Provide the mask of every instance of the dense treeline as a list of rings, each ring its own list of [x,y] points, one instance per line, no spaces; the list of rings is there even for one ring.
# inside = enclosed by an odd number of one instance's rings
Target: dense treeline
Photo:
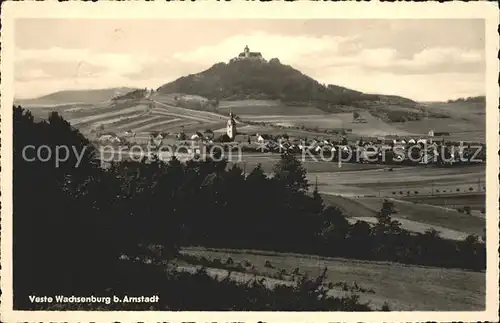
[[[384,203],[375,227],[361,221],[351,226],[337,208],[325,206],[317,191],[310,197],[305,171],[300,162],[291,155],[284,155],[274,168],[274,177],[268,178],[259,166],[246,177],[239,167],[228,168],[226,162],[209,160],[181,163],[175,158],[166,163],[159,160],[136,162],[121,162],[103,170],[95,161],[95,151],[81,134],[54,112],[46,122],[35,123],[32,116],[20,108],[14,108],[14,214],[13,218],[14,242],[14,294],[16,306],[29,306],[26,295],[81,292],[90,294],[108,290],[130,290],[142,294],[168,289],[174,284],[200,284],[200,292],[204,288],[213,292],[218,285],[221,290],[234,291],[241,303],[239,308],[247,308],[252,302],[264,309],[272,309],[268,298],[257,296],[258,290],[246,291],[245,286],[222,287],[214,282],[200,283],[210,278],[182,276],[181,281],[173,279],[155,285],[151,277],[157,277],[138,264],[137,274],[131,275],[119,259],[123,253],[131,257],[142,256],[147,253],[147,246],[162,245],[161,259],[173,259],[181,246],[200,245],[211,247],[249,248],[312,253],[321,255],[397,261],[407,263],[483,270],[485,266],[485,246],[472,236],[461,242],[442,240],[435,231],[418,236],[402,230],[400,224],[391,219],[392,207],[390,202]],[[68,159],[55,167],[54,158],[32,161],[34,150],[23,150],[30,145],[39,149],[43,158],[49,152],[63,154],[62,146],[69,147]],[[194,300],[188,308],[225,307],[224,303],[197,304]],[[307,297],[300,289],[283,292],[289,299]],[[332,310],[351,308],[340,301],[340,307],[331,306]],[[162,308],[178,308],[170,304],[162,304]],[[311,302],[310,308],[326,306]],[[207,296],[205,302],[217,302]],[[74,155],[83,153],[80,161]],[[174,296],[165,296],[166,301]]]

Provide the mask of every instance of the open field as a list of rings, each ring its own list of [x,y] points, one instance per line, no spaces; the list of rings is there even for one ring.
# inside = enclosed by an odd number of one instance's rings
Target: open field
[[[331,194],[352,195],[369,195],[385,197],[422,196],[432,195],[441,196],[439,195],[481,193],[485,192],[485,165],[475,165],[462,167],[440,168],[432,166],[425,167],[425,166],[393,168],[393,171],[387,171],[387,168],[374,170],[368,170],[360,172],[325,173],[309,174],[318,178],[320,191]]]
[[[325,172],[332,173],[372,170],[382,170],[388,167],[384,165],[374,164],[368,164],[344,163],[339,166],[338,163],[328,161],[314,160],[307,157],[303,159],[299,156],[298,156],[308,173],[308,179],[312,184],[318,176],[318,183],[321,183],[321,177]],[[244,152],[239,161],[235,151],[233,158],[229,159],[231,164],[238,164],[241,168],[245,167],[248,172],[260,163],[265,173],[272,173],[274,165],[280,160],[279,154],[273,153],[256,153]]]
[[[427,110],[450,116],[446,119],[436,118],[424,118],[418,121],[410,121],[402,123],[393,123],[394,127],[411,132],[420,133],[426,133],[429,129],[433,129],[437,132],[449,132],[450,136],[443,137],[448,140],[465,141],[472,141],[485,142],[486,124],[486,108],[484,103],[476,102],[455,102],[451,103],[435,103],[423,104]]]
[[[480,210],[485,207],[486,203],[485,197],[485,193],[479,194],[454,194],[438,196],[416,196],[404,197],[400,199],[416,203],[420,203],[451,208],[462,208],[465,206],[470,206],[474,210]]]
[[[327,268],[328,281],[334,283],[341,282],[352,283],[356,282],[359,286],[368,289],[372,289],[375,293],[360,294],[362,301],[368,301],[379,309],[386,300],[392,310],[417,310],[421,311],[442,310],[454,311],[471,310],[484,310],[485,302],[485,273],[470,272],[461,270],[424,267],[382,262],[373,262],[294,254],[244,250],[225,250],[193,247],[183,249],[183,253],[213,259],[218,258],[224,263],[230,256],[236,264],[247,260],[253,265],[258,273],[265,276],[275,274],[283,268],[288,274],[298,267],[300,271],[314,277],[319,275],[323,269]],[[276,269],[271,269],[264,266],[267,259]],[[249,278],[254,277],[249,273]]]
[[[353,113],[317,114],[319,113],[299,115],[293,115],[286,112],[282,114],[245,115],[241,116],[243,121],[260,122],[271,124],[284,127],[301,127],[309,129],[325,130],[344,129],[351,129],[354,136],[375,137],[387,135],[394,135],[405,136],[413,134],[405,130],[399,129],[373,116],[367,112],[360,112],[360,116],[364,118],[367,122],[363,123],[353,122]]]
[[[477,211],[472,211],[471,215],[461,213],[454,209],[419,203],[415,203],[391,198],[390,201],[393,202],[397,213],[392,215],[393,219],[400,221],[404,229],[414,232],[422,233],[431,228],[441,232],[441,237],[456,240],[463,240],[467,235],[474,234],[481,236],[486,225],[484,215]],[[382,206],[384,198],[368,197],[345,197],[325,194],[321,194],[326,204],[336,206],[348,217],[352,219],[368,222],[376,222],[376,214]]]
[[[227,114],[231,111],[232,112],[243,119],[250,119],[255,116],[266,115],[293,115],[297,116],[304,115],[324,115],[325,112],[313,106],[289,106],[284,104],[279,101],[271,100],[249,100],[227,101],[222,100],[219,104],[218,110],[220,113]]]
[[[174,133],[184,131],[189,135],[194,132],[225,127],[226,117],[213,112],[193,110],[177,107],[172,105],[145,99],[138,100],[121,100],[110,103],[96,105],[72,104],[45,106],[33,106],[29,109],[37,119],[46,119],[51,111],[56,111],[70,123],[91,139],[94,135],[91,131],[97,129],[101,132],[114,132],[119,135],[126,131],[143,132],[158,131]]]

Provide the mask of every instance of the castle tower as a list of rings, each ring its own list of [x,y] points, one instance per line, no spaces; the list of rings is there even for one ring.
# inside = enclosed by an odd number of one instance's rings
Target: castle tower
[[[228,119],[227,126],[227,133],[228,137],[232,140],[234,140],[235,137],[237,132],[236,127],[236,123],[232,112],[230,112],[229,121]]]
[[[248,45],[246,45],[244,49],[244,53],[246,58],[247,58],[251,55],[248,54],[250,53]]]

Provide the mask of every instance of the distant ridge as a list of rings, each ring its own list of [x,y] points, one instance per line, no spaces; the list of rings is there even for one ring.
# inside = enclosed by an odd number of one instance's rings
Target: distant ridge
[[[486,96],[472,96],[474,97],[460,98],[453,100],[449,100],[446,102],[451,103],[456,103],[463,102],[467,103],[471,102],[476,103],[485,103],[486,101]]]
[[[92,104],[109,101],[115,97],[135,90],[135,88],[121,87],[102,89],[80,90],[65,90],[56,92],[36,98],[30,99],[26,99],[14,100],[14,104],[25,105],[51,105],[79,103],[88,104]]]

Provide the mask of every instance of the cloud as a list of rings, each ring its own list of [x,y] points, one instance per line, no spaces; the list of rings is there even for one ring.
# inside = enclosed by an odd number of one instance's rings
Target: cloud
[[[470,73],[466,74],[455,72],[451,72],[435,73],[431,76],[427,74],[401,74],[378,70],[367,70],[357,66],[335,66],[324,69],[316,75],[318,81],[329,84],[336,84],[368,93],[373,93],[403,96],[419,101],[435,101],[446,100],[458,97],[484,95],[486,90],[484,80],[484,74],[480,73]]]
[[[125,86],[156,87],[179,76],[185,71],[171,60],[158,54],[142,55],[127,53],[121,53],[94,51],[87,49],[70,49],[58,47],[53,47],[46,49],[16,49],[14,68],[14,73],[16,97],[34,97],[65,89],[108,88],[106,87]]]
[[[356,66],[370,70],[377,70],[401,74],[438,74],[446,72],[459,72],[468,73],[473,72],[478,73],[484,66],[484,56],[482,51],[476,50],[466,50],[458,48],[428,48],[414,54],[408,58],[403,57],[399,52],[392,48],[373,48],[371,49],[363,49],[354,55],[346,56],[335,56],[331,57],[328,66]]]
[[[113,72],[119,75],[122,74],[138,72],[144,64],[150,64],[161,58],[150,55],[142,55],[126,53],[117,53],[92,51],[88,49],[71,49],[56,47],[45,49],[16,49],[15,62],[17,65],[29,63],[35,63],[39,64],[52,63],[73,64],[76,69],[81,69],[83,74],[86,67],[97,67],[109,72]]]
[[[287,64],[293,64],[312,57],[316,54],[332,53],[336,53],[339,49],[342,43],[351,41],[357,37],[345,37],[329,36],[315,37],[307,35],[295,35],[291,36],[285,35],[272,34],[261,32],[254,32],[249,34],[237,35],[227,38],[221,42],[208,46],[203,46],[194,50],[175,53],[173,57],[180,61],[212,64],[216,62],[227,61],[231,58],[236,57],[247,44],[251,51],[256,51],[261,52],[264,57],[268,59],[277,57],[283,62]]]
[[[52,77],[42,69],[40,68],[25,68],[21,66],[15,70],[15,79],[21,81],[25,81],[35,79],[44,79]]]
[[[265,58],[278,57],[283,63],[295,66],[309,66],[317,70],[333,66],[356,66],[370,70],[376,70],[402,74],[435,74],[451,72],[477,73],[484,65],[484,51],[452,47],[441,47],[425,48],[417,52],[403,55],[395,47],[365,47],[358,36],[343,37],[331,36],[316,37],[309,35],[285,35],[256,32],[250,34],[236,35],[209,46],[205,46],[189,51],[179,52],[173,55],[174,59],[187,63],[195,63],[208,66],[216,62],[225,61],[232,57],[237,56],[245,45],[249,45],[250,49],[261,52]]]

